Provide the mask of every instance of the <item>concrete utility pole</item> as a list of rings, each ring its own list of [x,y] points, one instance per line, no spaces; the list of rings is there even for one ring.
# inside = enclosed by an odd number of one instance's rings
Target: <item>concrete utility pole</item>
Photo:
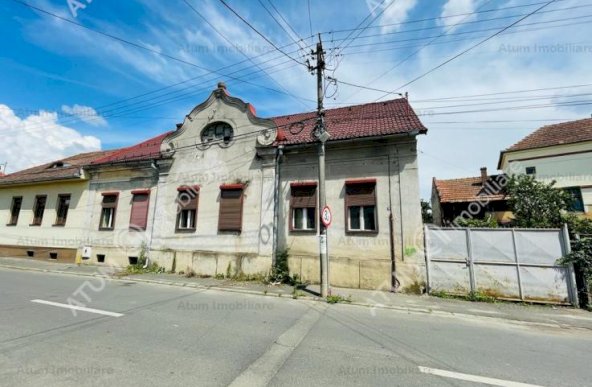
[[[325,208],[326,204],[325,179],[325,142],[331,137],[326,131],[324,119],[324,109],[323,105],[324,93],[323,87],[325,64],[323,48],[320,33],[319,36],[319,42],[317,43],[316,50],[311,53],[316,57],[316,66],[310,68],[311,71],[316,71],[317,79],[317,123],[313,134],[319,141],[318,149],[319,161],[319,183],[318,187],[319,205],[317,221],[319,222],[320,271],[321,297],[325,298],[330,294],[329,287],[329,271],[327,240],[327,230],[320,218],[321,211]]]

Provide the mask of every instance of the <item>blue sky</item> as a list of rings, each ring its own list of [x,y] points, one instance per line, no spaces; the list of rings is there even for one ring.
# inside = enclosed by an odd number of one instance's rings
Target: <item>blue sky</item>
[[[315,79],[303,67],[283,55],[229,11],[219,0],[188,0],[226,39],[222,38],[182,0],[163,1],[151,0],[95,0],[72,15],[67,0],[27,0],[29,4],[106,34],[121,38],[154,51],[144,50],[34,10],[11,0],[0,0],[0,134],[5,144],[0,151],[0,163],[8,160],[8,172],[80,152],[126,146],[171,129],[223,79],[232,94],[254,104],[260,117],[315,109]],[[481,165],[494,171],[499,152],[543,124],[589,117],[592,87],[589,65],[592,61],[592,0],[558,0],[500,35],[398,91],[409,92],[410,101],[430,131],[428,135],[419,138],[422,197],[428,198],[432,177],[445,178],[478,175]],[[298,61],[303,61],[314,41],[311,34],[321,33],[328,55],[331,76],[344,81],[383,90],[396,89],[547,3],[541,0],[348,0],[310,0],[310,20],[307,0],[229,0],[229,4],[266,37]],[[340,84],[337,88],[329,85],[327,106],[372,102],[385,94]],[[344,44],[343,39],[364,20],[372,23],[366,30],[356,30]],[[483,95],[535,89],[549,89],[509,94]],[[138,98],[128,99],[166,87],[170,88]],[[204,69],[223,69],[217,74],[207,73]],[[263,5],[277,18],[275,22]],[[191,78],[195,80],[170,87]]]

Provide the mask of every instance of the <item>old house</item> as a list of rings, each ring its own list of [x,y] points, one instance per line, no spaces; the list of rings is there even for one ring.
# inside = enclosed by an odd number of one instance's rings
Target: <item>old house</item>
[[[258,117],[253,106],[229,94],[224,84],[219,84],[206,101],[196,106],[174,130],[128,148],[77,156],[0,178],[0,252],[4,255],[33,255],[39,258],[70,259],[85,248],[88,262],[124,266],[135,261],[144,253],[166,269],[191,270],[203,275],[268,273],[278,252],[287,252],[290,271],[305,280],[319,282],[319,262],[318,153],[313,133],[316,117],[314,112],[267,118]],[[327,144],[326,177],[327,201],[334,219],[328,230],[330,283],[335,286],[388,289],[424,281],[423,239],[417,167],[417,136],[427,132],[405,98],[395,100],[326,110],[326,125],[331,137]],[[60,235],[72,240],[60,244],[52,237]],[[38,197],[46,197],[41,207]]]
[[[530,174],[538,180],[546,182],[556,181],[556,187],[569,191],[574,197],[572,211],[592,218],[592,118],[584,119],[543,126],[532,133],[514,145],[500,153],[498,168],[508,174]]]
[[[508,207],[505,186],[508,177],[503,174],[489,175],[486,168],[481,168],[481,176],[445,180],[433,178],[431,202],[434,224],[441,226],[453,225],[460,219],[483,219],[488,216],[493,216],[499,224],[505,224],[511,222],[511,214]]]

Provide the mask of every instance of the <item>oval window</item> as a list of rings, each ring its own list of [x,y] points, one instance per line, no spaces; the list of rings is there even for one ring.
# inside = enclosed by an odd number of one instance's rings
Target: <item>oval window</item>
[[[216,122],[209,125],[203,129],[201,136],[201,140],[204,145],[212,142],[216,142],[222,145],[228,145],[232,141],[233,137],[233,130],[231,126],[227,123],[223,122]]]

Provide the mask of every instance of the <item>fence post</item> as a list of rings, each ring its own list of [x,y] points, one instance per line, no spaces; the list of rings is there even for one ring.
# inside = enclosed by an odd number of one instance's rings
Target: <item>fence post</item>
[[[431,289],[430,278],[430,261],[429,238],[429,227],[426,225],[424,225],[424,248],[426,264],[426,290],[427,294],[430,294]]]
[[[516,239],[515,230],[516,229],[512,228],[512,236],[513,246],[517,272],[517,278],[518,284],[519,296],[522,301],[524,301],[524,296],[521,277],[520,265],[518,252]]]
[[[466,228],[466,235],[467,249],[468,257],[469,277],[471,293],[476,291],[476,284],[474,270],[473,258],[472,243],[471,232],[470,228]]]
[[[579,307],[578,292],[576,283],[574,267],[573,264],[569,264],[566,268],[566,273],[568,289],[568,292],[570,299],[571,304],[576,307]],[[567,224],[564,224],[562,228],[561,240],[563,247],[563,252],[564,256],[571,253],[571,246],[569,234]]]

